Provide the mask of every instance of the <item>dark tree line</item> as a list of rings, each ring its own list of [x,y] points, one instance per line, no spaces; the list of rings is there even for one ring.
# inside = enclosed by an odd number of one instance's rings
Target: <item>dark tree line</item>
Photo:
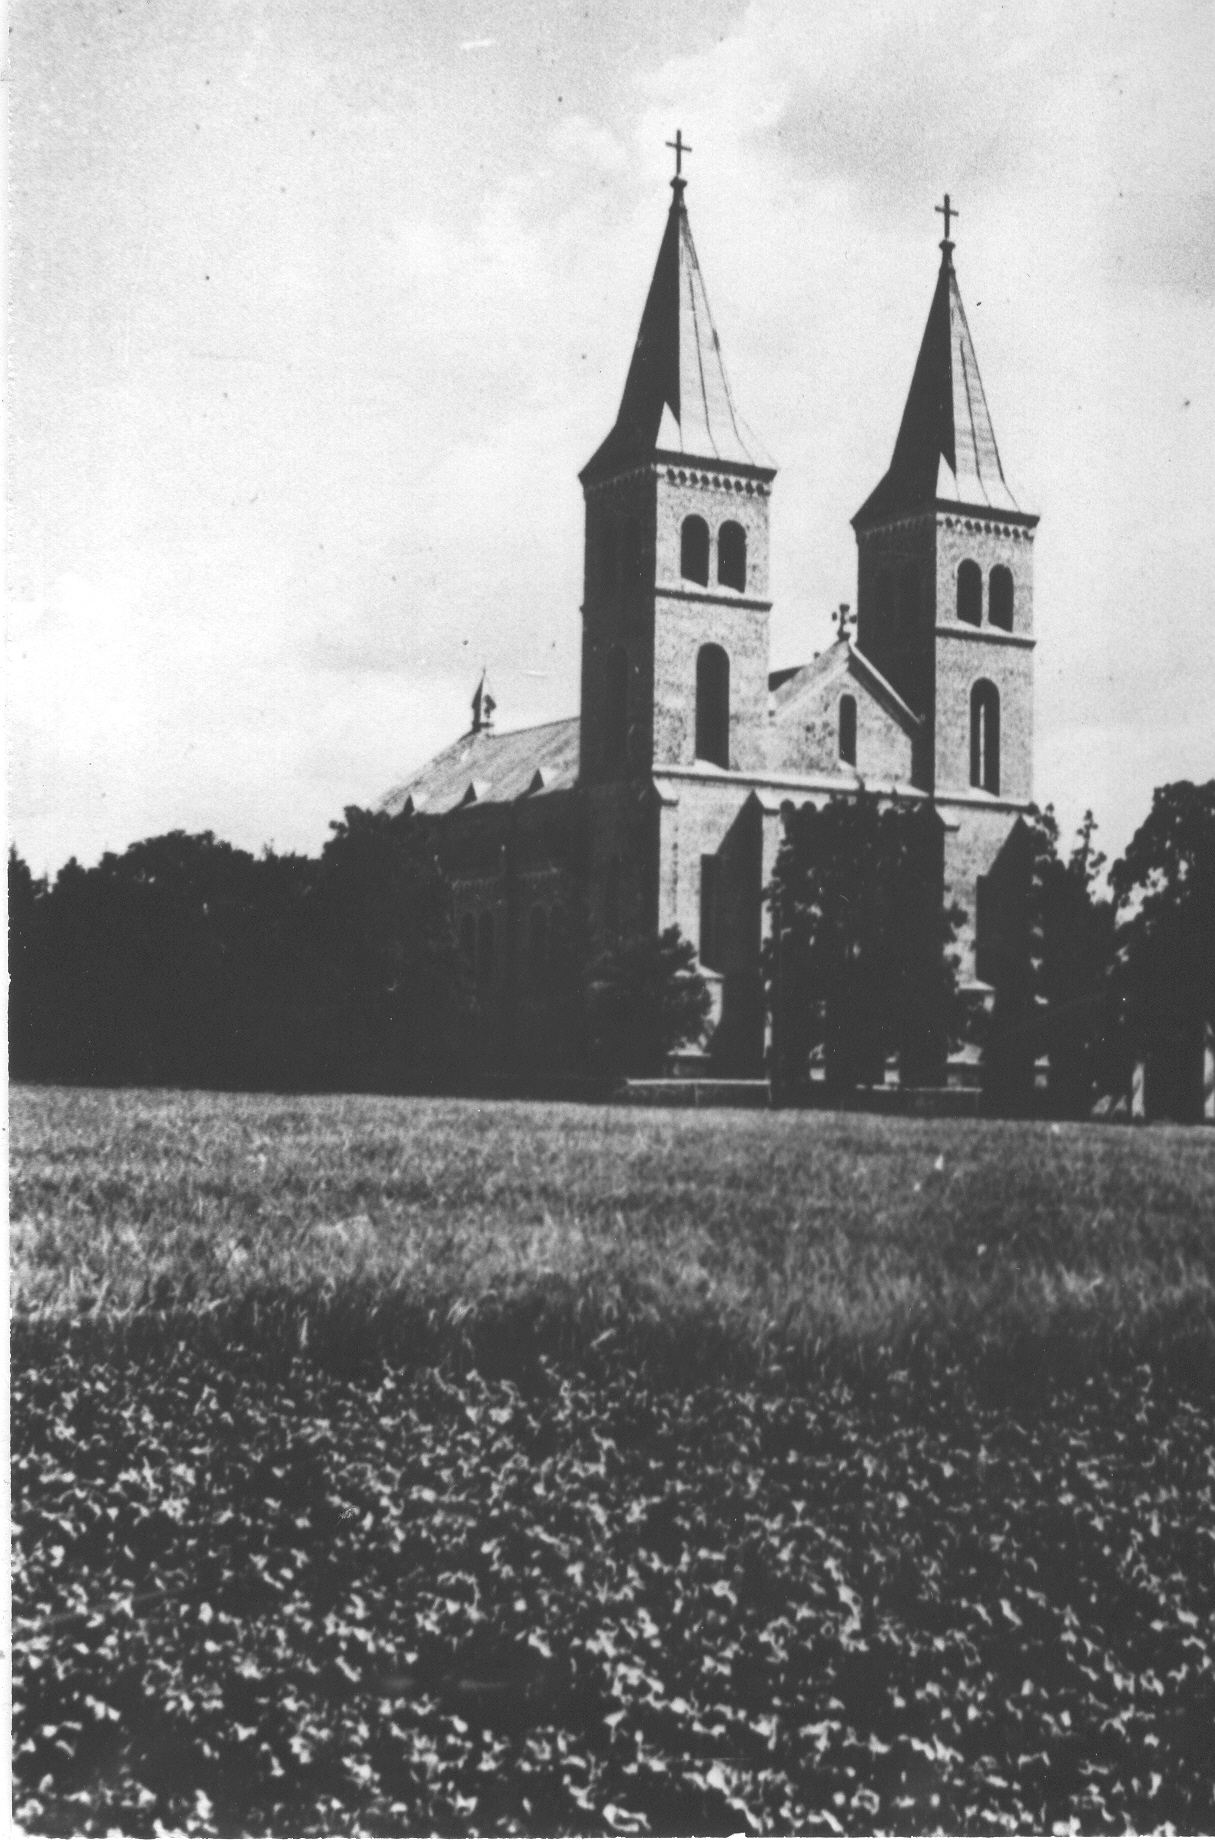
[[[450,892],[421,835],[405,822],[351,808],[317,859],[266,852],[258,858],[205,834],[175,833],[141,842],[87,870],[71,860],[50,885],[36,882],[15,852],[10,854],[10,1058],[15,1077],[104,1084],[183,1084],[222,1087],[394,1087],[424,1084],[444,1077],[468,1002],[451,928]]]
[[[454,1089],[481,1082],[497,1020],[456,937],[450,883],[439,865],[426,821],[348,808],[318,858],[240,851],[210,834],[175,833],[141,842],[87,870],[72,859],[51,882],[36,881],[14,849],[9,857],[10,1069],[14,1078],[105,1085],[178,1085],[241,1089],[404,1091]],[[708,999],[689,947],[674,928],[657,940],[625,938],[590,954],[584,916],[570,911],[555,926],[543,972],[521,1010],[508,1076],[541,1085],[558,1076],[660,1073],[670,1050],[702,1026]]]
[[[1039,1072],[1048,1067],[1046,1105],[1058,1116],[1085,1116],[1100,1094],[1126,1094],[1134,1064],[1147,1064],[1152,1111],[1185,1118],[1200,1113],[1204,1031],[1215,1026],[1215,782],[1164,786],[1105,886],[1090,813],[1066,855],[1051,810],[1020,819],[991,878],[994,924],[978,972],[995,991],[990,1006],[964,1001],[952,947],[964,914],[944,902],[942,825],[930,806],[862,795],[784,811],[784,835],[768,896],[772,923],[762,962],[773,1038],[770,1071],[784,1094],[806,1089],[816,1058],[837,1092],[881,1081],[891,1056],[909,1085],[940,1084],[950,1051],[967,1038],[980,1044],[988,1108],[1009,1116],[1040,1108]],[[9,856],[10,1064],[13,1077],[91,1084],[167,1084],[239,1088],[430,1090],[476,1083],[486,1066],[487,1008],[454,930],[452,895],[425,819],[348,809],[318,858],[240,851],[208,834],[154,837],[87,869],[70,860],[51,883],[35,880],[14,850]],[[593,952],[585,914],[569,909],[519,1010],[506,1074],[533,1086],[563,1075],[661,1074],[673,1049],[704,1031],[710,1001],[691,946],[678,933],[620,938]]]

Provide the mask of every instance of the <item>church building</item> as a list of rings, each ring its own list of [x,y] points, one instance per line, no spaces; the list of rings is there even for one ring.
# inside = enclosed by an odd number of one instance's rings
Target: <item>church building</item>
[[[962,982],[981,992],[999,927],[1000,858],[1032,794],[1033,660],[1032,544],[1037,517],[1017,504],[1004,475],[955,272],[949,197],[935,289],[889,467],[852,519],[858,550],[855,635],[842,609],[836,642],[803,666],[770,671],[769,513],[776,468],[741,416],[728,381],[678,175],[616,422],[580,474],[585,503],[580,716],[499,734],[477,694],[472,729],[388,795],[383,808],[426,815],[454,889],[459,932],[504,1066],[542,995],[557,926],[576,909],[595,944],[625,932],[680,926],[715,994],[711,1057],[722,1073],[761,1074],[766,1038],[759,966],[767,887],[782,834],[782,807],[869,791],[933,803],[944,831],[945,895],[968,916],[959,941]]]

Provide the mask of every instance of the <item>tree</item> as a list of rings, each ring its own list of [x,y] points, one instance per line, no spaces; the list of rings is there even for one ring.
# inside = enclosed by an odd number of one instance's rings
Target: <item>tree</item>
[[[672,1050],[700,1038],[712,1006],[707,986],[697,967],[694,947],[672,925],[659,935],[633,934],[613,943],[595,958],[588,971],[585,995],[585,1023],[590,1061],[597,1072],[615,1076],[651,1077],[661,1073]]]
[[[927,804],[884,803],[875,795],[863,791],[822,806],[784,807],[784,834],[768,895],[773,921],[763,960],[773,1023],[773,1078],[781,1088],[794,1091],[807,1085],[811,1053],[822,1046],[829,1088],[841,1091],[883,1079],[887,1055],[899,1054],[902,1077],[910,1085],[941,1080],[950,1042],[960,1029],[955,958],[947,950],[964,915],[944,902],[943,833],[937,813]]]
[[[425,821],[407,813],[392,815],[349,807],[323,849],[316,895],[317,952],[321,975],[313,1016],[318,1062],[313,1072],[326,1084],[401,1088],[442,1082],[458,1068],[470,1002],[469,983],[456,938],[450,888],[431,846]]]
[[[1096,822],[1091,811],[1086,812],[1071,854],[1065,860],[1059,850],[1059,829],[1052,806],[1043,811],[1032,806],[1014,828],[990,876],[979,942],[979,974],[994,986],[996,1000],[984,1031],[983,1081],[989,1110],[1014,1117],[1034,1109],[1038,1060],[1047,1056],[1049,1108],[1056,1116],[1087,1117],[1109,1062],[1112,1016],[1109,976],[1113,953],[1113,906],[1098,890],[1105,858],[1095,847]]]
[[[9,1041],[10,1071],[13,1078],[39,1077],[39,1019],[44,1000],[44,953],[42,947],[42,923],[46,894],[46,881],[35,882],[28,866],[11,845],[8,862],[9,995]]]
[[[1155,1109],[1186,1118],[1199,1116],[1203,1027],[1215,1024],[1215,779],[1202,785],[1180,780],[1156,789],[1150,813],[1109,875],[1119,916],[1116,982],[1122,1008],[1125,1057],[1147,1057]]]

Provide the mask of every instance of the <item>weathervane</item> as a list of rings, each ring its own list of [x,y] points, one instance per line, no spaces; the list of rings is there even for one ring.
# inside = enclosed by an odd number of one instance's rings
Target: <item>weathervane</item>
[[[935,207],[936,214],[943,216],[945,233],[941,248],[946,251],[952,250],[953,245],[950,239],[950,230],[951,218],[961,215],[956,208],[951,206],[950,197],[947,191],[944,195],[943,205]]]
[[[676,176],[671,182],[673,188],[680,192],[686,184],[681,175],[682,156],[692,151],[690,145],[684,142],[682,138],[681,130],[677,128],[675,140],[664,145],[676,152]]]

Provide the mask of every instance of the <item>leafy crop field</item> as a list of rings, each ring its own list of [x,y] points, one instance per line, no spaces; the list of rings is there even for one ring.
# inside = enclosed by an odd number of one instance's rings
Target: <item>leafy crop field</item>
[[[29,1091],[13,1094],[13,1442],[16,1807],[35,1833],[1211,1831],[1215,1824],[1215,1309],[1215,1141],[1196,1132],[462,1104]]]

